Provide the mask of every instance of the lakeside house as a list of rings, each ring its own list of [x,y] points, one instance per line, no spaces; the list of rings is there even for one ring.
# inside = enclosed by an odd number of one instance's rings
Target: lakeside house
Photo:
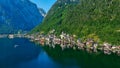
[[[51,47],[55,48],[56,45],[59,45],[62,49],[63,50],[66,48],[71,48],[75,50],[77,49],[89,51],[87,52],[96,52],[100,51],[104,53],[105,54],[109,55],[113,53],[118,54],[116,55],[120,55],[120,46],[113,46],[110,44],[106,42],[105,42],[102,44],[98,44],[98,42],[95,42],[94,39],[90,38],[89,38],[84,42],[82,42],[80,38],[76,40],[76,38],[75,40],[76,35],[70,35],[63,32],[58,36],[57,36],[54,34],[55,30],[52,30],[48,35],[38,34],[33,34],[26,36],[31,39],[32,39],[37,42],[39,42],[39,44],[46,45],[50,46]]]
[[[84,50],[85,48],[85,44],[83,43],[82,42],[80,38],[77,40],[77,43],[78,49]]]
[[[0,38],[5,38],[9,35],[5,34],[2,34],[1,33]]]
[[[13,39],[15,37],[13,36],[15,35],[12,34],[8,35],[9,40],[10,39]]]
[[[111,48],[112,48],[111,44],[104,42],[103,44],[103,48],[104,54],[109,54],[107,55],[111,54]]]

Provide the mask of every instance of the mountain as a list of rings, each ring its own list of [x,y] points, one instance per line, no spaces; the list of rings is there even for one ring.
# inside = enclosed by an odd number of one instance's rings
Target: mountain
[[[82,40],[84,40],[88,38],[92,38],[97,41],[101,43],[106,42],[113,44],[120,45],[120,12],[120,0],[57,0],[57,1],[52,7],[50,10],[42,23],[34,29],[32,31],[33,33],[38,32],[44,32],[45,34],[49,32],[50,30],[54,29],[56,30],[56,34],[59,35],[62,31],[70,34],[74,34],[78,37],[82,38]]]
[[[41,22],[42,22],[42,21],[44,17],[43,15],[42,17],[42,13],[41,15],[37,7],[37,6],[28,0],[0,0],[0,33],[15,33],[20,30],[25,31],[30,31],[32,29]]]

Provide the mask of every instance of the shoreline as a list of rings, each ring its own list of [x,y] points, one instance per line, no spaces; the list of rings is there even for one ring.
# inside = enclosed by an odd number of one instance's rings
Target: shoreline
[[[60,36],[58,38],[56,35],[52,33],[48,35],[38,34],[16,34],[0,35],[0,38],[4,38],[6,37],[10,39],[17,38],[26,38],[30,40],[31,42],[35,42],[43,46],[48,46],[54,48],[57,46],[60,46],[62,50],[66,49],[70,49],[70,48],[74,50],[78,50],[76,49],[86,51],[90,53],[94,53],[101,52],[108,55],[115,54],[119,56],[120,56],[120,46],[112,46],[111,44],[104,42],[106,43],[100,44],[99,43],[94,41],[94,39],[88,39],[84,42],[82,42],[80,38],[76,40],[74,36],[67,35],[67,34],[62,32]]]
[[[26,36],[26,34],[0,34],[0,38],[7,38],[11,39],[16,38],[25,38]]]
[[[75,40],[75,39],[74,35],[71,36],[67,34],[62,32],[60,36],[57,36],[53,33],[47,35],[39,34],[35,34],[27,35],[26,37],[30,39],[30,41],[35,42],[42,45],[42,46],[46,46],[44,45],[54,48],[57,46],[55,45],[59,45],[63,51],[65,49],[72,48],[74,50],[78,49],[79,50],[83,50],[89,52],[95,53],[99,52],[103,52],[103,53],[108,55],[115,54],[119,56],[120,56],[120,46],[114,46],[106,42],[102,44],[98,44],[100,43],[94,41],[94,39],[89,39],[91,38],[88,39],[84,42],[83,42],[79,39]]]

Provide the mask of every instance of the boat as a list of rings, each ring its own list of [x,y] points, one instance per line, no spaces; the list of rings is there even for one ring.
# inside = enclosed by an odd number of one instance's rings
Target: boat
[[[20,45],[14,45],[14,48],[16,48]]]

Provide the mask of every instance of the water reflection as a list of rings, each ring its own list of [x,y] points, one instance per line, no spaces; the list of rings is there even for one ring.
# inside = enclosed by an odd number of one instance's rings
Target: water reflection
[[[62,67],[69,68],[68,66],[72,67],[73,68],[120,68],[120,57],[119,57],[115,55],[105,55],[101,53],[94,54],[92,53],[88,53],[84,51],[82,51],[76,50],[76,51],[71,49],[67,49],[63,51],[62,51],[60,47],[56,47],[55,49],[51,48],[50,48],[46,46],[45,48],[44,46],[44,49],[50,57],[52,57],[54,61],[55,61],[60,64],[61,64]]]
[[[0,68],[16,68],[17,64],[24,62],[29,61],[35,58],[37,58],[37,57],[41,51],[40,47],[36,46],[35,45],[35,44],[28,41],[28,39],[17,39],[19,38],[12,39],[2,38],[4,39],[0,39]],[[13,47],[16,45],[20,45],[17,47]]]
[[[46,53],[47,52],[42,51],[37,58],[31,61],[26,62],[19,64],[18,68],[58,68],[58,65],[52,61],[53,60],[49,57],[48,56]]]
[[[60,66],[52,60],[47,54],[40,46],[41,45],[37,45],[31,42],[27,39],[23,38],[17,38],[13,39],[4,38],[0,39],[0,45],[1,43],[0,48],[0,68],[57,68]]]
[[[4,38],[6,39],[0,39],[0,68],[120,68],[120,57],[113,55],[106,55],[99,53],[95,54],[91,53],[91,54],[84,51],[75,50],[69,49],[65,49],[67,50],[62,51],[60,47],[52,48],[46,46],[44,47],[40,47],[40,45],[36,45],[28,40],[29,39],[20,39],[18,38],[14,39],[10,39]],[[17,47],[14,46],[17,45]]]

